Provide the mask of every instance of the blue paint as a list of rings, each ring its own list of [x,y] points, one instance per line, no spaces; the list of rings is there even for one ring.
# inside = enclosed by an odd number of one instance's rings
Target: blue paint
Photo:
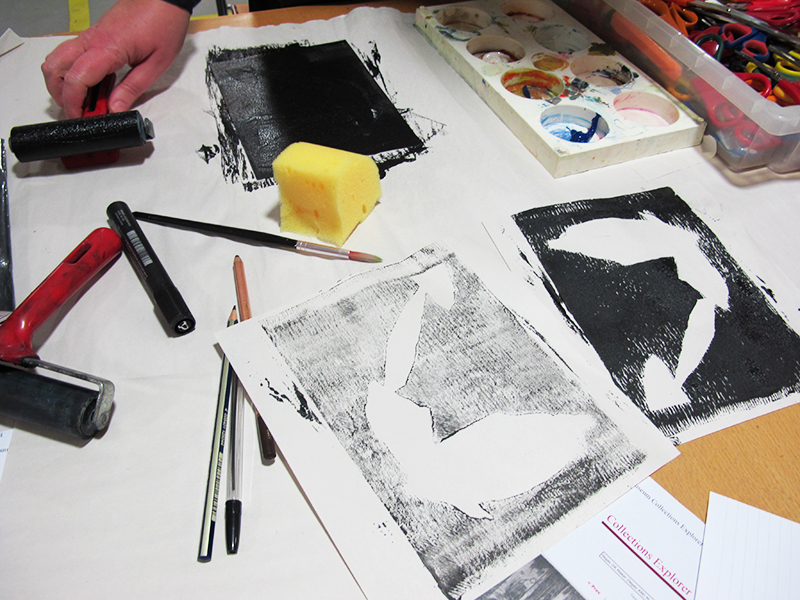
[[[573,142],[584,143],[589,142],[594,135],[597,129],[600,117],[599,113],[596,113],[591,122],[589,129],[585,132],[581,132],[570,128],[570,134],[569,141]]]

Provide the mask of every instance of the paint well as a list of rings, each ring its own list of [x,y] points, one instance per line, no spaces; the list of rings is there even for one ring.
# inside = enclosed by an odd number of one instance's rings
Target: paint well
[[[554,55],[543,53],[537,53],[531,57],[531,59],[533,66],[540,70],[549,71],[558,71],[567,68],[569,65],[568,61],[560,57]]]
[[[622,117],[630,121],[649,127],[664,127],[676,122],[680,116],[676,107],[662,98],[646,92],[627,92],[618,96],[614,103],[614,107]]]
[[[530,99],[548,99],[557,98],[565,89],[563,81],[554,75],[533,69],[516,69],[506,72],[501,79],[501,83],[506,90],[515,95]]]
[[[481,35],[474,38],[467,43],[467,51],[475,57],[491,64],[505,64],[519,61],[525,54],[525,50],[524,46],[515,40],[507,37],[494,35]]]
[[[541,0],[507,0],[501,7],[502,12],[515,20],[536,23],[545,21],[551,18],[554,13],[553,6]]]
[[[625,65],[610,57],[588,55],[577,59],[572,63],[571,68],[575,76],[594,86],[603,87],[618,87],[626,85],[633,81],[635,75],[633,71]]]
[[[562,140],[579,143],[595,142],[604,138],[609,133],[609,127],[607,122],[599,113],[583,107],[573,106],[547,108],[543,113],[541,121],[542,125],[547,132]]]
[[[479,9],[459,6],[446,8],[436,13],[436,20],[443,26],[460,31],[471,32],[476,32],[490,26],[493,21],[492,17],[487,13]]]
[[[534,33],[535,40],[542,46],[555,52],[561,53],[570,54],[582,51],[589,47],[590,41],[587,34],[583,31],[565,26],[560,24],[550,24],[539,28]]]

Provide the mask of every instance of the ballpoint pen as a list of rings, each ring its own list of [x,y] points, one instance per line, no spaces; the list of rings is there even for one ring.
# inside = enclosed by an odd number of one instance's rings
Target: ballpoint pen
[[[237,554],[241,528],[242,504],[241,495],[242,451],[242,436],[244,397],[240,382],[233,372],[232,377],[233,392],[230,412],[228,464],[229,468],[227,482],[227,499],[225,509],[226,537],[227,554]]]
[[[241,487],[242,457],[242,435],[244,404],[244,390],[234,372],[234,391],[230,414],[228,467],[229,466],[227,486],[228,496],[225,513],[226,523],[226,541],[228,554],[237,554],[240,536],[242,510]],[[251,315],[250,307],[242,261],[238,255],[234,258],[234,278],[237,302],[242,322]]]

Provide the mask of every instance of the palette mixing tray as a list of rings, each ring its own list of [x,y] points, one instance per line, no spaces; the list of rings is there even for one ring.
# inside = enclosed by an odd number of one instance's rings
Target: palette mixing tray
[[[564,11],[547,0],[478,0],[430,7],[420,7],[416,13],[416,26],[554,177],[562,176],[695,145],[702,140],[704,122]]]

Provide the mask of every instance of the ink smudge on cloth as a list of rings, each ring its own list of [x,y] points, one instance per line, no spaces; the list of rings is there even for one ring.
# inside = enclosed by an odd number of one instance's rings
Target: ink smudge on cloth
[[[206,82],[217,111],[218,133],[224,177],[231,181],[240,180],[248,191],[274,184],[271,162],[291,143],[303,141],[371,156],[375,159],[382,177],[390,167],[415,159],[426,150],[425,138],[434,134],[417,132],[406,119],[412,117],[410,111],[397,109],[377,81],[384,80],[379,68],[380,56],[376,46],[362,60],[345,40],[315,45],[296,43],[238,49],[212,49],[207,56]]]

